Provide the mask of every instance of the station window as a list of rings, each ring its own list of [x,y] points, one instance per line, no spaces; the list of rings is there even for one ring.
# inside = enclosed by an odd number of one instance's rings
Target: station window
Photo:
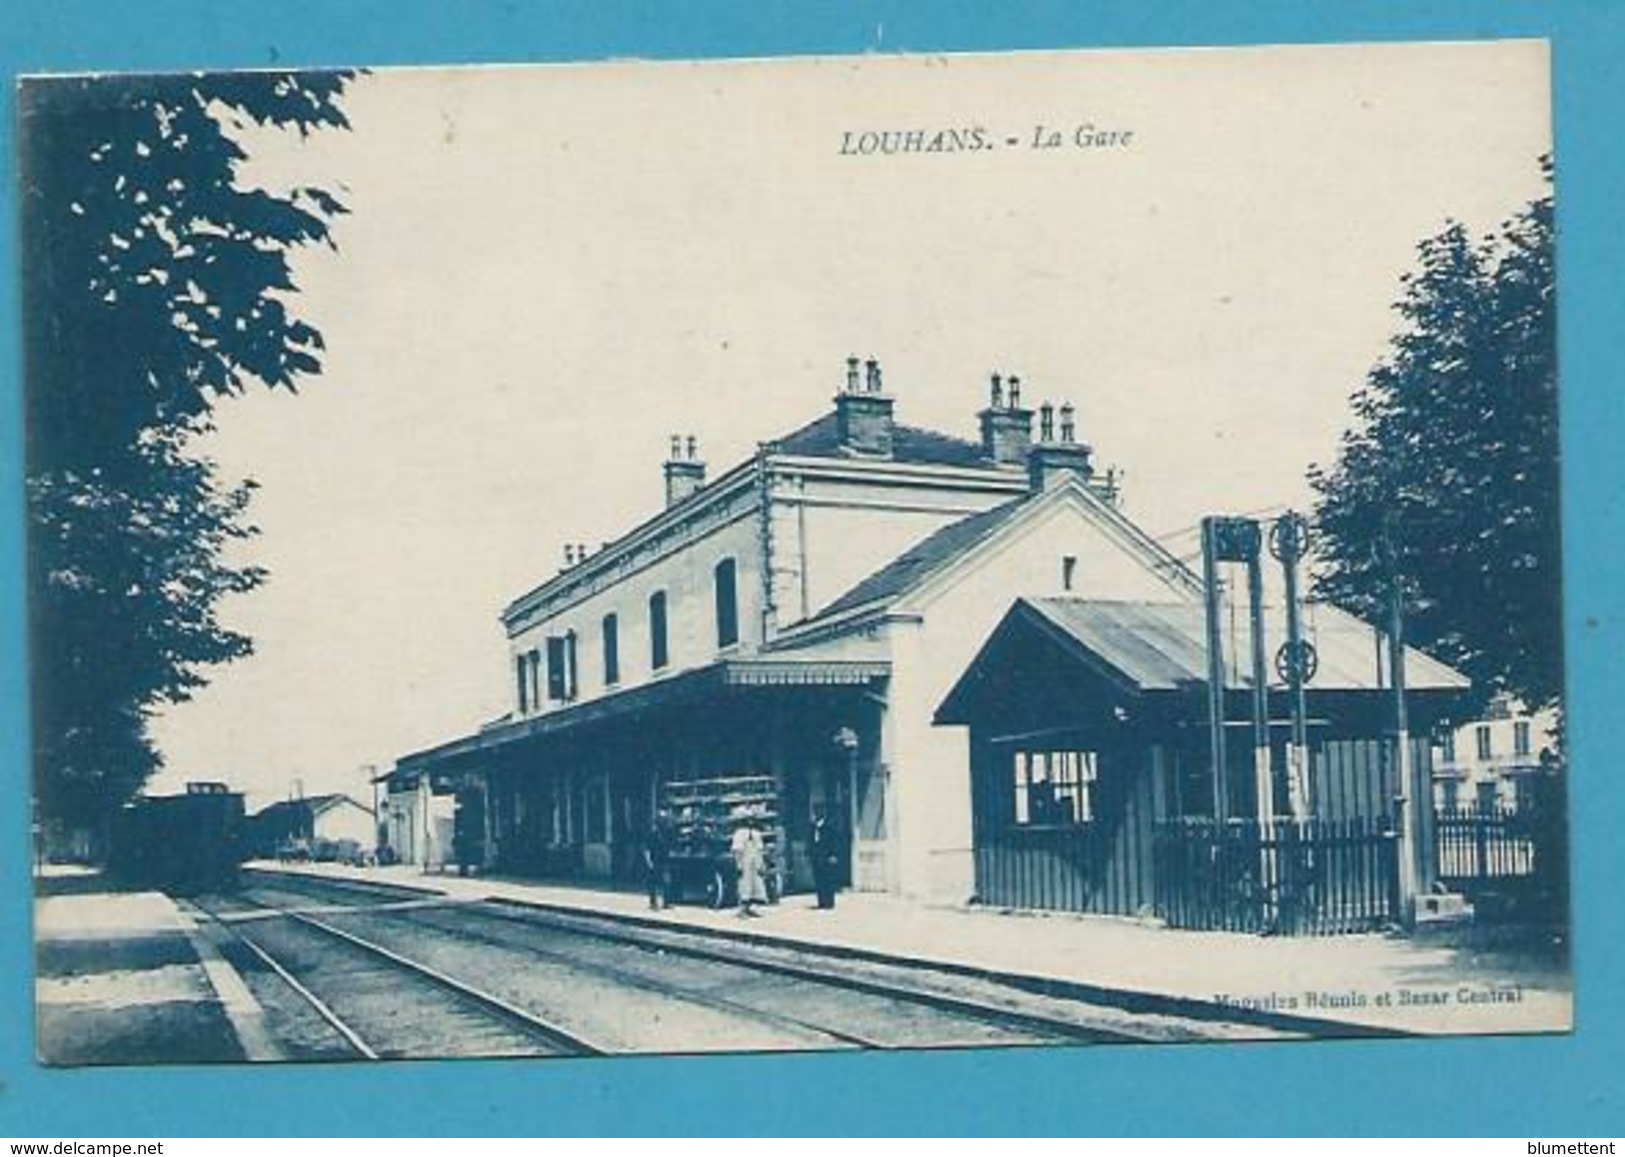
[[[669,661],[667,629],[667,596],[665,591],[657,591],[649,597],[648,604],[650,639],[651,669],[656,670],[664,669]]]
[[[714,573],[715,613],[718,648],[737,644],[739,637],[739,622],[737,600],[736,565],[734,560],[730,558],[723,560],[716,565]]]
[[[1095,817],[1094,789],[1098,778],[1098,755],[1091,751],[1021,751],[1014,754],[1015,823],[1036,826],[1090,823]]]
[[[1519,756],[1528,756],[1531,751],[1531,731],[1530,724],[1526,721],[1516,721],[1514,725],[1514,753]]]
[[[517,689],[518,709],[521,715],[535,710],[541,706],[539,669],[540,655],[537,650],[533,649],[515,656],[515,670]]]
[[[1493,753],[1491,728],[1486,724],[1476,726],[1475,730],[1477,759],[1482,760],[1487,760],[1491,758]]]
[[[1442,757],[1445,762],[1453,763],[1456,759],[1456,750],[1455,733],[1452,729],[1444,734],[1442,746]]]
[[[566,702],[574,700],[577,696],[576,653],[576,636],[574,630],[547,639],[547,675],[549,699],[555,702]]]
[[[606,686],[612,686],[619,682],[618,619],[616,614],[612,613],[603,616],[602,626],[603,678]]]

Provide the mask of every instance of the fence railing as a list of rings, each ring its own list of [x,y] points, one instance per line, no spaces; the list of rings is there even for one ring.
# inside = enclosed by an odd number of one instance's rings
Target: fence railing
[[[1480,808],[1435,811],[1434,824],[1438,875],[1442,882],[1459,888],[1488,882],[1530,877],[1536,870],[1539,835],[1535,821],[1529,814],[1501,808]]]
[[[1159,822],[1153,835],[1157,912],[1174,928],[1293,935],[1325,935],[1361,931],[1398,922],[1398,842],[1387,819],[1376,817],[1340,820],[1280,821],[1177,819]]]
[[[1098,824],[1011,827],[984,835],[978,840],[975,865],[978,895],[982,903],[1007,907],[1109,914],[1136,915],[1150,907],[1152,895],[1148,841],[1133,827],[1110,830]]]

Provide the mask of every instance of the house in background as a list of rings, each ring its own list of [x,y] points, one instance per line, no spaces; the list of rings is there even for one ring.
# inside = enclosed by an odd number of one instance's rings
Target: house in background
[[[330,851],[336,854],[339,850],[372,852],[377,842],[376,820],[372,809],[341,792],[279,801],[256,812],[248,820],[248,838],[253,855],[264,858],[274,857],[295,849],[319,857]]]
[[[1521,812],[1530,808],[1553,750],[1556,721],[1550,712],[1528,713],[1514,697],[1503,694],[1492,698],[1482,717],[1447,730],[1433,752],[1433,804],[1438,811],[1452,813],[1471,810]]]

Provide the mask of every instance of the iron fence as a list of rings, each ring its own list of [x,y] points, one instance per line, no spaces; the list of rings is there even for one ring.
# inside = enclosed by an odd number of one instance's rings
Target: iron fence
[[[1536,818],[1529,813],[1497,807],[1436,811],[1434,819],[1438,877],[1453,889],[1470,891],[1488,882],[1532,877],[1536,871],[1540,837]]]
[[[1234,820],[1221,823],[1197,817],[1159,822],[1153,836],[1157,912],[1174,928],[1292,935],[1327,935],[1362,931],[1394,924],[1398,918],[1398,839],[1384,817],[1357,817],[1338,820],[1279,821]]]

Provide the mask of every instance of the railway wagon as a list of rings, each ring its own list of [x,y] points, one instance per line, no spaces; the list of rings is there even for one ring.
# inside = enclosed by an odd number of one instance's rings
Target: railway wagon
[[[123,886],[158,890],[181,896],[235,888],[244,854],[245,809],[243,796],[218,783],[191,783],[184,794],[138,798],[120,811],[113,824],[107,872]]]

